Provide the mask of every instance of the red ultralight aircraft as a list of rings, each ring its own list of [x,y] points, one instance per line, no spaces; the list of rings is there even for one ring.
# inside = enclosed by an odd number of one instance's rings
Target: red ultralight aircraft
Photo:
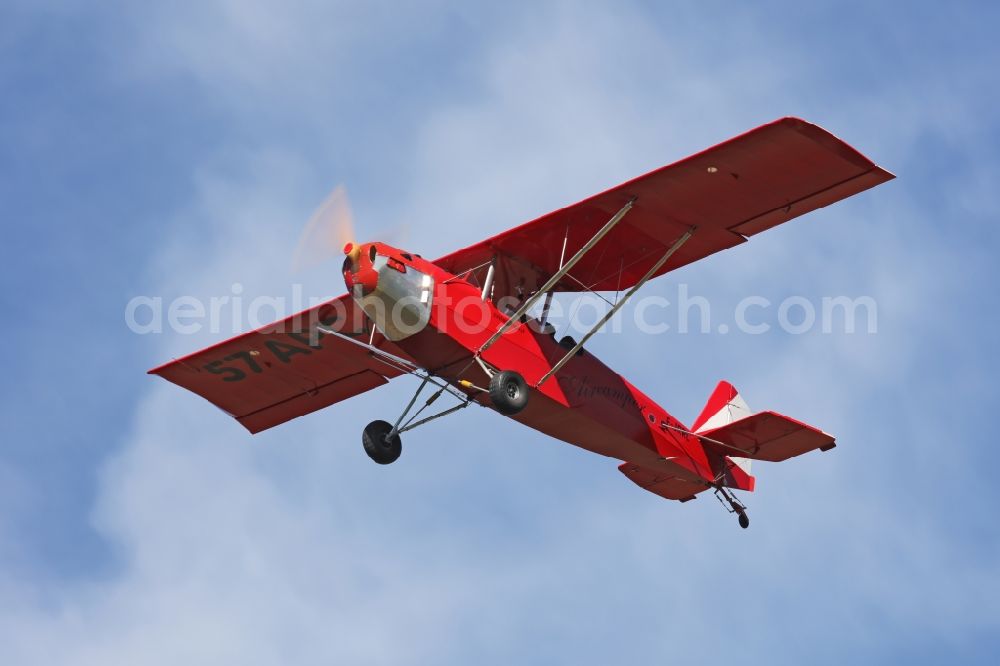
[[[698,418],[689,428],[583,348],[584,343],[650,279],[746,241],[750,236],[889,180],[894,176],[825,130],[796,118],[784,118],[432,262],[380,242],[346,245],[343,273],[349,293],[299,314],[171,362],[149,371],[210,400],[254,434],[374,388],[403,373],[420,377],[420,385],[396,422],[376,421],[365,427],[361,438],[367,454],[380,465],[394,462],[401,453],[401,433],[477,402],[547,435],[621,461],[620,471],[637,485],[665,498],[685,502],[710,488],[746,528],[746,508],[730,491],[754,489],[749,460],[780,461],[817,449],[827,451],[836,445],[831,434],[771,411],[752,413],[732,385],[721,381]],[[619,291],[628,291],[583,339],[557,338],[546,316],[554,292]],[[419,419],[424,410],[445,392],[459,401],[453,407]],[[432,391],[422,407],[413,411],[418,397],[425,388]],[[540,317],[528,318],[528,311],[542,302]]]

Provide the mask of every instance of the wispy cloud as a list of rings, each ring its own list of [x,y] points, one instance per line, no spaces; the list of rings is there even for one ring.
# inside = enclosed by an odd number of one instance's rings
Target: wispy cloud
[[[170,386],[145,382],[126,438],[102,467],[91,523],[114,553],[114,571],[72,582],[1,577],[0,652],[5,663],[485,663],[689,659],[794,662],[908,654],[914,643],[977,657],[977,644],[998,628],[997,539],[952,523],[952,493],[964,485],[963,468],[988,459],[977,419],[961,420],[965,407],[943,395],[980,382],[985,372],[954,350],[961,373],[948,375],[941,345],[958,343],[932,310],[965,284],[962,270],[982,270],[985,254],[951,252],[939,217],[995,204],[974,181],[930,216],[921,197],[930,184],[905,177],[898,183],[778,229],[683,274],[715,300],[734,301],[753,288],[767,294],[846,292],[873,295],[882,309],[876,336],[648,337],[632,333],[596,340],[592,349],[687,421],[721,375],[733,377],[756,409],[776,408],[837,433],[843,443],[833,452],[761,468],[752,506],[756,524],[742,534],[709,496],[679,507],[633,488],[608,461],[557,443],[481,409],[408,435],[400,463],[378,470],[360,452],[360,426],[392,414],[411,387],[405,380],[252,439],[209,405]],[[363,231],[408,222],[411,247],[427,256],[466,244],[784,113],[833,108],[819,119],[878,159],[898,158],[903,169],[926,158],[913,153],[915,142],[973,114],[977,99],[965,96],[925,107],[910,103],[925,71],[899,72],[897,84],[874,95],[811,83],[830,66],[794,37],[795,27],[749,9],[682,7],[672,14],[641,6],[547,3],[484,17],[459,7],[405,8],[217,2],[127,11],[122,78],[188,95],[218,133],[190,178],[191,199],[145,221],[169,230],[150,256],[146,283],[165,294],[225,292],[237,280],[248,293],[284,293],[298,228],[328,188],[348,174]],[[154,340],[167,358],[211,339]],[[339,294],[338,275],[309,273],[315,292]],[[420,31],[445,39],[461,25],[477,38],[455,36],[458,48],[434,47]],[[405,63],[410,47],[423,58],[417,67]],[[987,344],[991,335],[972,331],[974,343]]]

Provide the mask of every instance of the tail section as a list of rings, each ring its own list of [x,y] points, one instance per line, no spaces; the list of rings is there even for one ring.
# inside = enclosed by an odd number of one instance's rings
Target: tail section
[[[734,422],[751,416],[752,412],[735,387],[727,381],[720,381],[692,427],[693,432],[700,434],[727,426]],[[738,469],[730,469],[732,479],[727,479],[729,487],[747,490],[753,490],[754,477],[750,476],[751,468],[751,458],[729,456],[728,458]]]
[[[693,427],[694,433],[701,438],[703,444],[707,450],[727,456],[745,472],[749,472],[751,459],[778,462],[815,450],[827,451],[835,447],[835,439],[825,432],[786,416],[769,411],[753,414],[733,386],[727,382],[721,381]]]
[[[692,426],[694,432],[713,429],[751,415],[751,411],[749,407],[732,384],[726,381],[720,381],[710,397],[701,413]]]
[[[698,493],[711,489],[729,512],[737,514],[741,528],[749,525],[746,508],[729,489],[754,491],[755,479],[750,473],[752,459],[778,462],[816,449],[827,451],[836,445],[832,436],[808,425],[774,412],[753,413],[735,388],[728,382],[721,380],[696,420],[687,435],[697,437],[711,466],[712,476],[701,480],[691,479],[689,474],[676,475],[669,465],[644,467],[631,462],[623,462],[618,468],[625,476],[641,487],[659,496],[684,502],[694,498]]]

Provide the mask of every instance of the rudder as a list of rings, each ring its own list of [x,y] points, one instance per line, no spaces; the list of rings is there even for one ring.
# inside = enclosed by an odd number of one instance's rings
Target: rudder
[[[721,380],[718,384],[692,427],[692,432],[701,433],[716,429],[752,415],[752,411],[734,386],[727,381]],[[748,477],[751,472],[751,460],[747,458],[729,456],[730,460],[738,466]]]

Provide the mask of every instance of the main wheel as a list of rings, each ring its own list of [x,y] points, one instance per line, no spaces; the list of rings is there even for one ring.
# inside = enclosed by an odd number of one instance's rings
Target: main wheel
[[[739,512],[738,517],[738,521],[741,528],[745,529],[749,527],[750,522],[748,517],[745,512]]]
[[[523,377],[515,371],[506,370],[494,374],[491,378],[489,386],[489,395],[496,410],[506,415],[513,415],[518,413],[526,407],[529,396],[528,387]]]
[[[401,455],[401,440],[398,433],[388,438],[393,426],[387,422],[380,420],[376,420],[367,425],[364,429],[362,436],[362,442],[366,453],[376,463],[384,465],[394,462]]]

